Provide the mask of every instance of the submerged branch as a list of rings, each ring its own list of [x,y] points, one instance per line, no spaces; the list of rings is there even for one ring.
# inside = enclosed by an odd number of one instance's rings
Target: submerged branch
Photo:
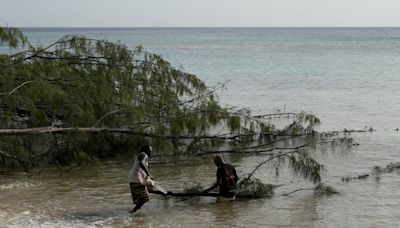
[[[219,194],[216,192],[187,192],[189,193],[183,192],[174,192],[168,191],[166,195],[162,192],[157,190],[149,190],[149,193],[160,195],[168,196],[181,197],[190,197],[201,196],[214,197],[218,197]],[[245,198],[249,199],[256,198],[261,198],[260,196],[253,194],[238,194],[237,193],[236,198]]]
[[[373,174],[377,177],[385,173],[392,173],[392,172],[400,170],[400,162],[395,162],[397,163],[389,163],[386,167],[382,167],[376,166],[372,169],[372,174]]]
[[[287,193],[282,194],[283,196],[287,196],[298,191],[309,190],[313,190],[316,188],[314,187],[312,188],[305,188],[297,189]]]
[[[344,182],[348,183],[349,182],[353,180],[362,180],[366,179],[371,175],[367,174],[360,174],[362,175],[352,176],[345,176],[341,177],[341,181]]]
[[[149,192],[155,194],[161,195],[165,195],[179,197],[188,197],[201,196],[218,197],[218,193],[202,192],[192,192],[188,193],[184,192],[174,192],[168,191],[167,194],[165,194],[162,192],[157,190],[153,190],[149,189]]]
[[[341,193],[339,192],[331,186],[321,183],[316,186],[312,188],[303,188],[295,190],[292,191],[281,195],[286,196],[287,196],[291,194],[299,191],[308,190],[314,190],[315,195],[316,194],[323,195],[330,195],[337,194]]]

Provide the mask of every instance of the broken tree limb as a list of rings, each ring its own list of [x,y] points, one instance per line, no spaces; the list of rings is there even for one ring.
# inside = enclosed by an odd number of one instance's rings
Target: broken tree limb
[[[228,140],[232,140],[241,134],[236,134],[233,136],[209,135],[182,135],[178,136],[168,135],[160,135],[146,132],[142,131],[137,131],[133,129],[127,128],[118,128],[96,127],[65,127],[67,128],[50,126],[48,127],[27,128],[21,129],[0,129],[0,135],[29,135],[52,134],[75,133],[116,133],[136,135],[146,137],[173,139],[213,139]]]
[[[89,128],[75,127],[61,128],[55,127],[49,126],[51,127],[25,128],[27,129],[0,129],[0,135],[38,135],[40,134],[59,133],[84,132],[95,133],[105,132],[105,133],[109,132],[110,133],[117,133],[136,134],[144,136],[153,136],[155,137],[156,135],[148,133],[140,132],[125,128]]]
[[[197,135],[199,136],[167,136],[169,135],[164,136],[150,133],[142,132],[127,128],[114,128],[98,127],[100,128],[92,127],[68,127],[66,128],[49,126],[49,127],[26,128],[24,129],[0,129],[0,135],[37,135],[41,134],[60,133],[74,133],[78,132],[97,133],[118,133],[131,134],[150,137],[176,138],[186,139],[205,138],[210,138],[231,139],[230,138],[215,136]]]
[[[187,192],[189,193],[181,192],[174,192],[168,191],[167,194],[162,193],[162,192],[157,190],[153,190],[149,189],[149,193],[160,195],[168,196],[181,197],[192,197],[199,196],[214,197],[218,197],[219,194],[215,192]],[[240,193],[236,195],[236,198],[249,198],[247,199],[256,198],[262,198],[253,194],[240,194]]]

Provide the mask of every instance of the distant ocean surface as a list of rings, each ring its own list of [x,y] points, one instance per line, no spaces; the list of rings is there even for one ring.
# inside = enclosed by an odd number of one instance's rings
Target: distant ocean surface
[[[97,39],[106,39],[112,41],[120,41],[132,49],[141,44],[146,50],[161,55],[174,66],[184,68],[187,72],[194,73],[210,86],[220,83],[226,83],[227,89],[219,93],[221,102],[225,105],[250,108],[257,114],[276,112],[277,110],[294,112],[305,111],[315,113],[322,121],[321,129],[339,129],[347,128],[360,129],[367,125],[379,129],[392,129],[400,127],[400,28],[24,28],[23,30],[34,45],[47,45],[68,34],[78,34]]]
[[[219,92],[222,105],[251,108],[254,114],[281,112],[297,112],[304,111],[313,113],[321,119],[320,131],[351,129],[359,130],[367,126],[372,127],[377,131],[351,135],[359,145],[349,150],[318,151],[314,156],[328,169],[323,178],[324,182],[339,190],[343,194],[327,197],[323,197],[307,192],[297,193],[290,197],[282,197],[281,193],[298,188],[298,182],[282,178],[286,187],[271,200],[249,202],[246,209],[237,208],[238,217],[237,224],[244,227],[248,224],[274,224],[289,227],[398,227],[400,215],[400,175],[396,172],[384,175],[379,179],[371,178],[345,183],[341,182],[341,177],[369,174],[374,166],[383,167],[392,162],[400,162],[400,132],[394,129],[400,128],[400,28],[24,28],[23,30],[33,44],[45,46],[68,34],[84,35],[91,38],[122,42],[132,49],[141,44],[146,50],[161,55],[174,66],[183,68],[188,72],[195,74],[210,86],[214,86],[218,83],[226,83],[227,89]],[[198,213],[196,206],[185,206],[180,208],[168,207],[168,210],[154,209],[156,214],[162,213],[160,225],[169,220],[171,216],[185,221],[196,221],[204,225],[208,217]],[[259,158],[249,156],[238,166],[239,172],[248,173],[259,163]],[[257,177],[268,183],[271,178],[270,172],[260,172]],[[206,216],[215,206],[199,206]],[[182,213],[187,213],[186,217],[179,217]],[[145,225],[153,222],[145,220]],[[111,177],[107,181],[112,181],[115,177]],[[191,207],[197,210],[191,212]],[[128,216],[127,221],[132,222]]]

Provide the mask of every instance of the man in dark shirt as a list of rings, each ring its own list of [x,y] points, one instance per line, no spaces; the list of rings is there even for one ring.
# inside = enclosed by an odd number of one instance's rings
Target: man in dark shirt
[[[218,155],[214,157],[214,162],[217,167],[218,167],[217,172],[217,181],[214,185],[204,191],[207,192],[219,186],[219,195],[217,199],[217,202],[222,202],[231,201],[235,199],[235,194],[236,184],[238,180],[238,176],[237,176],[235,168],[231,164],[225,163],[222,157]]]

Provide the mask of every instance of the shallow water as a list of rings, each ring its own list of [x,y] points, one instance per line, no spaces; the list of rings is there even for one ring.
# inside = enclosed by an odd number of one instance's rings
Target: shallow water
[[[380,179],[370,178],[363,180],[357,180],[346,183],[341,181],[342,176],[369,173],[373,165],[391,161],[379,160],[374,151],[363,147],[361,142],[359,147],[342,150],[327,148],[322,153],[319,149],[311,152],[321,162],[326,165],[327,170],[323,177],[323,182],[338,190],[341,194],[328,196],[318,195],[309,190],[299,191],[288,196],[281,195],[300,188],[309,188],[313,185],[292,177],[285,171],[277,179],[271,169],[263,168],[255,173],[263,182],[283,185],[275,190],[274,197],[265,199],[239,200],[233,203],[216,204],[214,198],[204,197],[185,199],[171,197],[167,198],[157,195],[151,195],[151,201],[143,206],[139,213],[132,215],[127,212],[132,206],[129,187],[125,180],[131,164],[116,161],[88,169],[73,169],[64,172],[54,171],[49,174],[35,174],[31,177],[18,176],[0,179],[0,224],[12,226],[69,227],[105,226],[152,227],[266,227],[397,227],[400,214],[399,174],[384,174]],[[181,191],[185,188],[200,183],[205,187],[213,183],[215,176],[215,168],[208,157],[202,161],[202,165],[191,166],[151,165],[151,172],[163,187],[171,191]],[[246,176],[260,161],[261,157],[252,156],[227,159],[236,166],[240,176]]]
[[[256,113],[267,113],[279,110],[288,112],[309,111],[317,115],[322,121],[321,130],[363,129],[367,124],[377,130],[371,133],[359,133],[351,135],[359,145],[350,149],[330,148],[319,148],[309,152],[327,168],[322,181],[336,189],[342,194],[329,196],[316,195],[311,191],[300,191],[288,196],[281,195],[299,188],[311,188],[311,184],[295,178],[284,172],[279,178],[275,178],[272,170],[264,167],[255,174],[265,183],[284,184],[276,190],[274,198],[258,200],[242,200],[228,204],[216,204],[213,199],[205,197],[181,201],[156,195],[143,208],[140,213],[133,215],[126,213],[132,206],[126,177],[130,164],[126,162],[110,162],[100,167],[45,176],[35,175],[31,177],[0,178],[0,225],[58,227],[116,226],[139,227],[350,227],[398,227],[400,214],[400,175],[396,172],[382,175],[381,179],[369,178],[346,183],[341,181],[341,177],[369,174],[374,166],[385,166],[391,162],[400,162],[400,132],[393,130],[400,127],[400,28],[321,28],[227,29],[73,29],[26,29],[27,33],[34,43],[48,44],[65,34],[85,34],[93,38],[104,38],[121,41],[132,47],[142,44],[149,50],[161,54],[175,66],[182,66],[189,72],[196,74],[210,85],[228,80],[227,89],[219,93],[221,102],[227,105],[252,108]],[[211,159],[207,156],[202,165],[188,166],[152,165],[151,171],[160,184],[169,190],[181,190],[192,183],[212,184],[215,174]],[[243,176],[250,172],[263,158],[250,156],[243,158],[229,158],[230,162],[237,166],[238,172]]]

